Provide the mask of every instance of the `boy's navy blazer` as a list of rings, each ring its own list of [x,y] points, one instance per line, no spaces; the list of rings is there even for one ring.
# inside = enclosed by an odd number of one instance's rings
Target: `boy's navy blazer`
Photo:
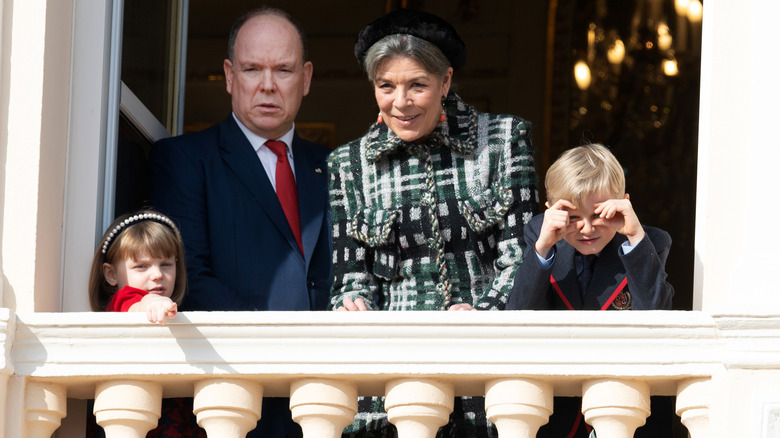
[[[327,167],[325,161],[330,150],[294,136],[292,147],[299,205],[304,256],[300,252],[273,187],[255,151],[231,115],[220,123],[202,131],[161,140],[153,146],[150,156],[150,204],[172,218],[180,228],[184,242],[188,276],[188,290],[181,310],[311,310],[326,309],[332,279],[330,228],[328,214]]]
[[[588,290],[584,297],[580,294],[574,261],[576,250],[563,239],[555,245],[556,256],[549,269],[541,270],[535,250],[535,244],[538,238],[544,215],[540,214],[534,217],[524,228],[526,250],[523,262],[518,269],[506,308],[514,310],[523,309],[544,310],[548,309],[597,310],[605,309],[662,310],[671,309],[673,288],[666,280],[665,264],[671,245],[671,237],[663,230],[651,227],[644,227],[646,236],[629,254],[623,254],[620,246],[628,238],[618,233],[602,250],[594,266]],[[553,285],[551,277],[558,286]],[[564,297],[571,307],[567,306]]]

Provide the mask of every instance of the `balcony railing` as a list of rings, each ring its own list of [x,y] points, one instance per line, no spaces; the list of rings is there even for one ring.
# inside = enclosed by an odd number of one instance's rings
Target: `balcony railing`
[[[677,395],[677,412],[693,438],[719,436],[710,430],[712,378],[735,369],[780,368],[780,317],[713,316],[697,312],[285,312],[185,312],[164,326],[146,323],[143,314],[91,313],[46,313],[16,314],[0,308],[4,348],[2,389],[10,403],[3,409],[6,437],[49,437],[66,414],[66,399],[95,399],[95,415],[110,437],[143,437],[158,421],[161,397],[193,396],[197,419],[211,437],[242,437],[257,421],[263,396],[290,396],[293,416],[302,426],[306,437],[337,437],[356,412],[356,396],[387,395],[386,408],[401,437],[432,437],[451,411],[455,395],[485,396],[487,417],[497,425],[501,437],[532,437],[552,412],[552,395],[583,396],[584,419],[596,428],[599,438],[631,437],[649,414],[649,395]]]

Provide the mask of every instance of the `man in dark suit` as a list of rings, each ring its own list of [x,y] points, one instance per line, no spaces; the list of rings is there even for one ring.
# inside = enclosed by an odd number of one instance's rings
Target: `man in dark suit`
[[[324,310],[327,304],[332,278],[326,164],[327,149],[301,139],[294,132],[294,121],[303,97],[308,94],[313,67],[306,59],[305,37],[299,24],[283,11],[265,8],[247,13],[236,21],[230,35],[228,57],[224,62],[227,91],[231,95],[232,113],[224,121],[203,131],[162,140],[153,147],[150,159],[151,178],[150,203],[175,220],[184,239],[189,289],[180,310]],[[298,436],[301,430],[291,421],[287,402],[265,399],[262,421],[255,432],[269,437]],[[285,412],[267,412],[272,405]],[[277,421],[281,415],[286,424]]]

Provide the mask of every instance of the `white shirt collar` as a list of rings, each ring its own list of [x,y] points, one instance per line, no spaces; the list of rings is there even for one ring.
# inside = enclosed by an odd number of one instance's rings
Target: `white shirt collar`
[[[291,147],[294,136],[294,129],[295,127],[294,122],[291,129],[279,138],[275,139],[270,139],[259,136],[250,130],[236,117],[235,113],[231,113],[237,124],[248,140],[256,152],[258,152],[260,148],[264,146],[266,141],[271,140],[279,140],[284,142],[287,147],[287,152],[289,156],[292,156],[292,147]]]

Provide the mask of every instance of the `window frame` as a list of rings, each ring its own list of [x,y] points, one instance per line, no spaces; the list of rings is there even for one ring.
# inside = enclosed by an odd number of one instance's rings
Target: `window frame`
[[[88,290],[88,268],[97,244],[107,226],[113,221],[115,177],[118,125],[121,111],[128,119],[137,121],[139,131],[149,133],[151,142],[162,137],[161,122],[156,120],[130,90],[121,83],[121,49],[124,0],[113,0],[108,2],[96,1],[73,2],[71,71],[67,170],[63,218],[62,283],[60,294],[60,312],[90,311],[88,298],[84,291]],[[173,16],[177,23],[177,60],[173,67],[179,70],[174,79],[177,83],[176,106],[176,134],[180,133],[183,119],[184,89],[188,0],[174,0],[178,13]]]

